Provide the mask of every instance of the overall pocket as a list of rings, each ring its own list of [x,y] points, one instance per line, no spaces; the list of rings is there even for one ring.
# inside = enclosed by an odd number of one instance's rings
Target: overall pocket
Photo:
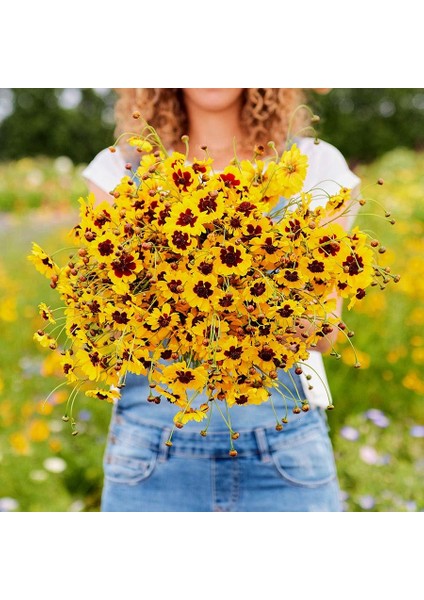
[[[119,425],[115,424],[111,429],[103,463],[105,479],[114,483],[120,483],[130,485],[135,485],[145,480],[151,475],[155,468],[158,456],[158,451],[154,449],[146,443],[145,435],[141,438],[138,434],[137,427],[124,423],[121,418]]]
[[[293,485],[307,487],[316,487],[327,484],[336,477],[336,469],[332,447],[328,435],[324,430],[324,424],[311,426],[300,432],[293,433],[280,448],[271,453],[272,459],[275,467],[280,476],[289,483]]]

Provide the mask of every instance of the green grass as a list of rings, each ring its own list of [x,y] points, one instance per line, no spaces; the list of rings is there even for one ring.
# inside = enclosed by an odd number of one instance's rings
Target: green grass
[[[381,259],[403,278],[398,284],[389,284],[383,292],[374,289],[343,318],[356,333],[353,340],[363,366],[358,370],[351,367],[352,357],[347,344],[340,342],[341,361],[326,356],[325,360],[336,409],[328,414],[337,461],[340,483],[345,495],[346,509],[352,511],[370,510],[379,511],[424,510],[424,496],[421,483],[423,472],[423,441],[416,425],[424,426],[424,332],[424,205],[421,200],[424,187],[424,155],[399,148],[372,165],[360,169],[366,202],[356,223],[363,229],[370,229],[388,250]],[[102,483],[102,458],[112,406],[93,399],[80,398],[75,411],[81,435],[71,436],[69,424],[62,421],[64,395],[58,392],[49,400],[47,415],[42,408],[43,400],[61,380],[43,351],[32,340],[33,332],[40,327],[37,306],[42,300],[53,306],[59,303],[47,280],[37,273],[26,257],[34,240],[50,252],[70,245],[65,234],[77,220],[75,198],[86,191],[77,170],[70,168],[67,181],[59,181],[54,161],[31,161],[2,165],[3,173],[25,179],[25,168],[33,173],[32,181],[41,181],[37,169],[45,173],[40,190],[19,192],[19,182],[0,188],[0,210],[12,211],[0,217],[0,240],[3,250],[0,266],[0,435],[0,507],[7,507],[6,497],[17,501],[17,511],[39,511],[98,510]],[[367,416],[368,409],[379,409],[385,417],[375,422]],[[397,222],[393,227],[384,217],[384,210],[373,199],[383,204]],[[53,458],[63,470],[52,473],[48,460]],[[374,185],[379,176],[385,180],[384,187]]]

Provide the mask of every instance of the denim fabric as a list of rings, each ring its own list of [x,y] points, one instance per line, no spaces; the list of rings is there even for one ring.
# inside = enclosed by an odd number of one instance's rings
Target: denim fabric
[[[296,415],[289,413],[289,422],[280,433],[275,430],[275,424],[258,423],[255,428],[239,429],[240,437],[234,443],[239,456],[229,457],[230,440],[228,430],[209,430],[206,438],[199,435],[202,424],[188,424],[181,430],[174,430],[172,447],[165,446],[172,426],[172,420],[156,424],[139,417],[138,410],[143,403],[132,403],[129,393],[129,402],[119,402],[114,408],[104,460],[105,480],[101,511],[134,512],[199,512],[222,511],[256,512],[341,511],[335,465],[325,413],[318,408]],[[255,407],[234,407],[247,411]],[[161,407],[155,406],[156,414],[161,414]]]

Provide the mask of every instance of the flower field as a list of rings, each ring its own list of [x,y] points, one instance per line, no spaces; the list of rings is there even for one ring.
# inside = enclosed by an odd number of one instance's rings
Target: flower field
[[[347,511],[418,511],[424,509],[424,490],[421,483],[424,471],[424,375],[424,328],[424,207],[422,201],[424,186],[424,155],[398,148],[372,164],[357,170],[363,181],[363,195],[367,200],[358,218],[360,229],[369,231],[388,249],[382,258],[402,278],[398,284],[389,286],[383,293],[373,289],[350,311],[344,310],[344,320],[355,333],[353,340],[361,368],[353,369],[356,358],[350,346],[341,339],[339,343],[340,361],[328,355],[325,360],[336,409],[328,414],[345,506]],[[0,238],[3,250],[0,260],[0,334],[3,342],[0,348],[0,511],[98,511],[102,481],[102,459],[111,406],[89,397],[79,398],[74,410],[80,435],[73,437],[68,426],[61,420],[66,394],[59,388],[44,402],[48,395],[62,380],[52,354],[43,351],[33,342],[33,334],[40,326],[38,304],[43,301],[55,306],[57,296],[26,258],[35,239],[48,253],[73,245],[66,235],[78,219],[76,197],[86,192],[78,170],[64,157],[55,161],[25,159],[15,163],[0,165]],[[397,223],[392,227],[384,217],[385,209]],[[380,177],[386,182],[382,187],[374,184]]]

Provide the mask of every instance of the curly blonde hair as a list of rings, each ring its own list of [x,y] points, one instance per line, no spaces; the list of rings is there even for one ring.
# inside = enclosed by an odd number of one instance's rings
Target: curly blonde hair
[[[307,130],[308,120],[307,111],[297,109],[305,99],[303,89],[287,88],[244,88],[243,93],[242,111],[240,116],[243,139],[238,141],[244,146],[252,148],[259,143],[266,147],[267,141],[274,141],[279,152],[283,149],[288,136]],[[181,136],[188,133],[188,117],[184,102],[183,90],[179,88],[120,88],[116,90],[118,97],[115,107],[116,128],[115,133],[117,137],[125,132],[138,132],[141,124],[133,119],[132,115],[136,110],[141,114],[142,118],[155,128],[167,148],[176,148],[180,144]]]

